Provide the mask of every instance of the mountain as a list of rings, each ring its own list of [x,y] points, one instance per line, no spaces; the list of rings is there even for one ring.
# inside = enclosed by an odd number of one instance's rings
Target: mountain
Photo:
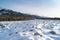
[[[0,9],[0,19],[3,20],[26,20],[35,19],[46,18],[44,17],[33,15],[26,14],[19,12],[18,12],[8,9]]]
[[[0,12],[1,15],[5,15],[14,16],[18,16],[29,17],[36,18],[37,19],[41,17],[39,16],[26,14],[20,12],[12,11],[14,10],[5,9],[1,9]]]
[[[51,20],[60,20],[60,18],[55,18],[57,17],[53,18],[47,17],[34,15],[27,14],[19,12],[14,11],[9,9],[2,9],[1,7],[0,12],[0,21],[12,21],[16,20],[14,21],[19,20],[30,20],[35,19],[39,19],[48,20],[46,19]]]

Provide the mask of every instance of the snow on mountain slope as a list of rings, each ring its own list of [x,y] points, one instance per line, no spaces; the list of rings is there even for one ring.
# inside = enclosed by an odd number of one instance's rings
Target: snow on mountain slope
[[[27,21],[1,21],[0,24],[0,40],[60,40],[60,20],[31,20]]]

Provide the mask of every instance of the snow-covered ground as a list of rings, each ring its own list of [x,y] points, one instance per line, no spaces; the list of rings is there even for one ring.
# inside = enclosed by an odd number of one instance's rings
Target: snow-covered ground
[[[60,40],[60,20],[28,20],[26,21],[0,21],[0,40]]]

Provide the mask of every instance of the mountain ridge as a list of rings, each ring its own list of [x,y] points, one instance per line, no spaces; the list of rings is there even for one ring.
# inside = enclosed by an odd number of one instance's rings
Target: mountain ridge
[[[46,17],[34,15],[26,14],[19,12],[14,11],[9,9],[0,9],[0,21],[11,21],[24,20],[30,20],[37,19],[50,20],[60,20],[60,18],[55,18],[57,17],[54,18]]]
[[[26,14],[19,12],[14,11],[9,9],[0,9],[0,21],[12,21],[16,20],[14,21],[19,20],[29,20],[36,19],[40,19],[40,16],[32,15]]]

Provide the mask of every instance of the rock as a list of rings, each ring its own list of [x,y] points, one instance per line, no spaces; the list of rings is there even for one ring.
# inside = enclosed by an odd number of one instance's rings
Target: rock
[[[51,34],[57,34],[53,31],[50,31]]]
[[[37,36],[35,35],[39,35],[41,37],[43,36],[37,32],[33,35]]]
[[[2,24],[0,24],[0,27],[2,28],[6,27]]]

